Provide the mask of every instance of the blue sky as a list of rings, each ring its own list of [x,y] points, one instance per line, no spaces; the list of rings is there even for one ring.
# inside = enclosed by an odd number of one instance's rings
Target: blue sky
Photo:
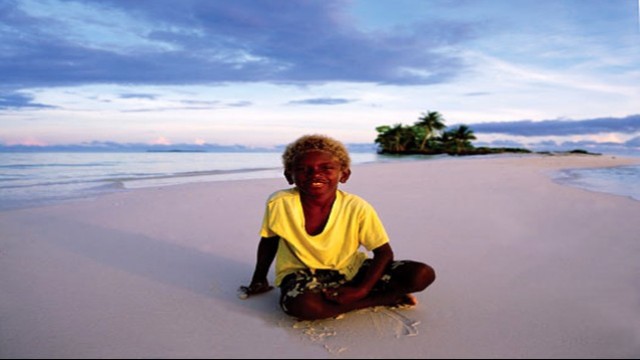
[[[408,0],[264,1],[152,0],[120,1],[0,0],[0,144],[48,145],[105,142],[164,144],[241,144],[251,146],[270,146],[287,143],[303,133],[324,133],[350,143],[373,142],[376,126],[399,123],[410,124],[427,111],[440,111],[447,125],[467,124],[476,131],[479,142],[501,144],[604,144],[638,148],[640,141],[640,35],[638,0]]]

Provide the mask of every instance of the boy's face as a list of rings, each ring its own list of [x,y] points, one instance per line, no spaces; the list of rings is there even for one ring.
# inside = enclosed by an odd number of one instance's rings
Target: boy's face
[[[287,174],[287,178],[290,183],[294,183],[302,192],[308,195],[317,196],[334,193],[337,189],[340,182],[345,183],[349,177],[350,173],[350,169],[344,169],[338,159],[329,153],[321,151],[310,151],[300,156],[295,162],[291,174]]]

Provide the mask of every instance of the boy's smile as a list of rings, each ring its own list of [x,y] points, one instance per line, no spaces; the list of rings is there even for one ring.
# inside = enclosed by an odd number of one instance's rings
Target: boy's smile
[[[329,153],[322,151],[311,151],[304,154],[297,159],[293,171],[293,181],[303,194],[315,197],[334,194],[338,187],[338,182],[345,182],[348,177],[349,171],[343,169],[341,164],[336,157]]]

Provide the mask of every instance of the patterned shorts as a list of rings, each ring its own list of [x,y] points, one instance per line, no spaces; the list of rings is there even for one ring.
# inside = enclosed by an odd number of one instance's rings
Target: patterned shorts
[[[333,289],[349,283],[357,283],[362,280],[367,268],[371,266],[372,259],[366,259],[356,275],[351,281],[346,281],[344,275],[335,270],[316,270],[314,274],[308,269],[299,270],[286,276],[280,285],[281,293],[281,297],[280,302],[281,306],[289,301],[288,300],[309,291],[314,292],[320,292],[325,289]],[[372,292],[384,292],[388,287],[394,270],[404,265],[405,261],[393,261],[386,269],[381,277],[373,287]]]

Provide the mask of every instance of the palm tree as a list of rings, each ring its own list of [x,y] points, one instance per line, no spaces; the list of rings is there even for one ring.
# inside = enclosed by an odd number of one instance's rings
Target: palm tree
[[[473,132],[468,126],[464,125],[460,125],[456,128],[446,132],[450,140],[455,146],[455,153],[460,154],[464,151],[473,148],[471,141],[477,139]]]
[[[424,136],[422,139],[419,149],[422,153],[425,149],[425,146],[429,138],[436,134],[445,128],[444,121],[441,115],[436,111],[429,111],[421,116],[415,124],[415,126],[422,127],[425,131]]]
[[[374,142],[378,144],[379,144],[380,148],[379,152],[383,152],[381,153],[388,152],[391,148],[392,146],[390,137],[388,133],[391,128],[389,125],[384,125],[376,127],[376,132],[377,130],[378,134]]]
[[[391,127],[387,125],[377,127],[378,135],[375,141],[376,143],[380,144],[383,154],[384,152],[395,153],[399,153],[407,151],[412,146],[415,141],[415,135],[412,127],[405,126],[398,123]]]

